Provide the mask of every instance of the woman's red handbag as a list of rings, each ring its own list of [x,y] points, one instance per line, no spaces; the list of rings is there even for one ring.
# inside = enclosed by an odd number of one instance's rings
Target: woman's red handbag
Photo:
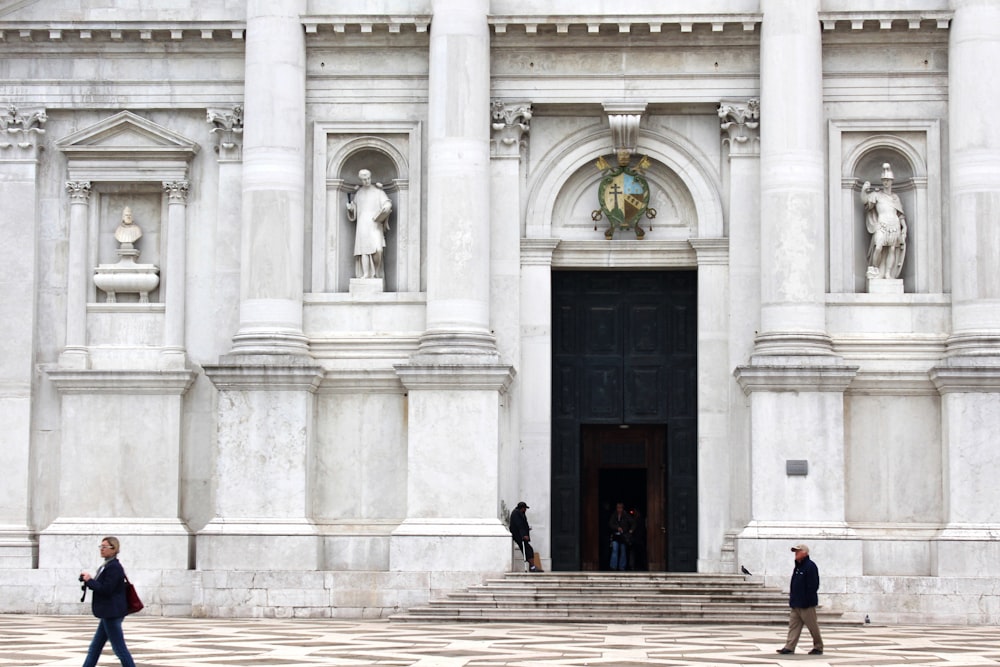
[[[125,591],[127,603],[127,614],[129,615],[140,611],[144,608],[144,604],[139,597],[134,586],[131,584],[126,575],[125,580]]]

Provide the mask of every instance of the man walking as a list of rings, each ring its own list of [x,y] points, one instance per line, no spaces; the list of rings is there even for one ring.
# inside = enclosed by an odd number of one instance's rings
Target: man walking
[[[780,654],[793,654],[798,642],[803,625],[808,628],[813,641],[813,647],[809,654],[816,655],[823,655],[823,643],[820,633],[817,620],[818,590],[820,581],[818,568],[809,556],[809,549],[804,543],[790,548],[795,554],[795,562],[791,579],[789,598],[790,613],[789,628],[786,642],[783,648],[776,651]]]
[[[529,564],[529,571],[536,572],[540,571],[534,563],[534,554],[533,549],[530,543],[530,528],[526,516],[526,510],[530,508],[524,501],[520,501],[510,515],[510,530],[513,540],[522,551],[525,559]]]

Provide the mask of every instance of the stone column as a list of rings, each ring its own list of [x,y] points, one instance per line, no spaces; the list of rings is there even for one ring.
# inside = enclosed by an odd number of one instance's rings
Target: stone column
[[[504,359],[521,360],[522,323],[521,288],[521,237],[519,225],[523,176],[521,170],[523,150],[526,146],[532,113],[530,104],[526,102],[509,103],[494,100],[491,106],[492,138],[490,147],[491,187],[490,213],[491,225],[491,330],[495,333],[498,350]],[[547,446],[526,445],[519,430],[523,387],[519,377],[514,377],[510,387],[509,411],[502,431],[500,461],[501,470],[500,493],[509,510],[523,497],[533,496],[549,485],[548,474],[542,471],[548,467],[541,462],[551,457]],[[533,543],[542,558],[550,559],[551,551],[548,535],[548,504],[532,502],[532,507],[538,508],[533,514]],[[546,274],[544,281],[535,284],[536,288],[549,282]]]
[[[308,345],[302,330],[304,245],[305,139],[305,34],[299,17],[306,12],[306,0],[248,0],[247,5],[246,57],[244,119],[240,326],[233,340],[233,354],[277,354],[308,355]]]
[[[822,90],[821,32],[818,15],[820,0],[762,0],[760,131],[761,191],[761,318],[756,354],[803,357],[831,354],[831,342],[825,330],[825,270],[826,261],[824,149]]]
[[[996,444],[996,424],[1000,422],[1000,273],[995,269],[1000,261],[1000,244],[996,232],[1000,208],[1000,129],[989,111],[1000,101],[1000,88],[987,84],[1000,74],[1000,6],[992,0],[953,0],[954,14],[950,30],[949,63],[950,230],[952,285],[952,333],[947,342],[947,358],[930,373],[942,396],[945,502],[948,527],[939,537],[936,561],[938,575],[985,577],[1000,575],[1000,546],[993,537],[1000,528],[1000,489],[995,481],[1000,473],[1000,459]]]
[[[490,200],[490,59],[490,38],[487,20],[489,0],[433,0],[433,25],[430,38],[427,183],[427,324],[420,348],[421,355],[476,355],[496,358],[495,341],[490,328],[490,233],[488,207]]]
[[[714,462],[704,462],[718,468],[729,474],[729,507],[719,509],[725,525],[720,534],[735,525],[743,525],[750,520],[750,436],[749,408],[745,396],[732,376],[731,370],[749,362],[754,351],[754,333],[760,330],[761,244],[759,99],[723,102],[719,109],[724,150],[728,148],[729,237],[728,252],[728,349],[727,356],[730,372],[726,382],[729,421],[727,443]],[[702,485],[701,497],[712,497],[710,476],[701,476],[698,483]],[[719,570],[735,571],[737,563],[721,563]],[[699,571],[707,571],[700,564]]]
[[[510,536],[499,519],[499,469],[504,395],[512,378],[511,366],[501,363],[490,327],[490,168],[489,161],[490,97],[488,0],[433,0],[433,25],[430,38],[428,146],[427,295],[426,328],[417,351],[409,363],[395,367],[408,391],[408,455],[407,519],[393,532],[390,548],[390,569],[440,572],[442,587],[465,585],[461,574],[506,570],[510,565]]]
[[[323,377],[323,369],[312,361],[302,326],[304,253],[305,131],[305,36],[300,17],[307,12],[307,0],[248,0],[247,9],[245,97],[243,111],[243,155],[240,315],[232,350],[215,365],[202,365],[218,392],[217,441],[214,494],[215,516],[198,534],[197,566],[204,570],[271,570],[316,570],[320,563],[320,546],[311,515],[309,472],[313,444],[315,391]],[[226,589],[225,583],[213,578],[204,585],[209,607],[216,603],[209,589]]]
[[[521,242],[520,319],[521,345],[519,383],[520,431],[521,450],[518,457],[518,497],[507,503],[509,509],[520,500],[525,500],[531,508],[532,543],[542,556],[544,569],[550,569],[552,553],[551,495],[552,455],[552,362],[552,297],[551,288],[552,256],[560,240],[552,238],[526,238]]]
[[[826,231],[824,115],[822,101],[822,44],[819,16],[820,0],[762,0],[760,131],[760,186],[761,300],[759,332],[749,366],[738,366],[735,377],[750,400],[749,423],[750,519],[736,540],[738,561],[758,563],[762,569],[783,569],[788,557],[787,541],[796,537],[823,549],[840,574],[861,574],[861,551],[845,521],[844,392],[858,370],[834,355],[825,324]]]
[[[37,340],[35,307],[38,291],[38,275],[36,245],[38,214],[36,209],[39,154],[46,116],[43,109],[26,115],[9,106],[7,112],[0,112],[0,129],[6,130],[0,138],[0,201],[4,202],[0,209],[0,278],[6,297],[0,300],[0,321],[5,323],[4,352],[0,357],[0,411],[5,425],[0,432],[0,448],[4,462],[4,491],[0,496],[0,568],[29,569],[33,567],[37,546],[28,525],[30,506],[29,480],[33,478],[30,466],[32,434],[32,386],[34,382]]]
[[[78,369],[89,368],[89,357],[87,349],[86,322],[86,307],[88,288],[91,271],[88,265],[88,225],[91,185],[89,181],[67,182],[66,187],[71,199],[70,210],[66,305],[66,335],[65,346],[59,358],[59,367]]]
[[[167,252],[166,259],[164,345],[160,364],[162,368],[177,369],[186,367],[185,336],[186,250],[186,210],[189,185],[187,181],[163,182],[163,187],[168,197],[168,211],[166,231]]]

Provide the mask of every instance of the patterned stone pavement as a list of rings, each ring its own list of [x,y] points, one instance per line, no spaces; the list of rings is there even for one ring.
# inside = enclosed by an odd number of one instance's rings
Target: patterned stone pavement
[[[781,627],[626,625],[616,624],[416,624],[387,621],[182,619],[138,616],[125,621],[126,637],[138,667],[296,667],[376,665],[426,667],[485,667],[691,665],[868,665],[945,665],[951,667],[1000,663],[1000,627],[877,626],[833,627],[824,630],[825,656],[776,655],[785,634]],[[0,616],[0,667],[79,667],[97,621],[90,616]],[[119,665],[108,646],[100,663],[102,667]],[[811,648],[806,631],[799,651]]]

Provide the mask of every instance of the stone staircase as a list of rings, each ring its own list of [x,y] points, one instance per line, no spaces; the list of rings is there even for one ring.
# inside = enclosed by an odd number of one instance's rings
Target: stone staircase
[[[503,578],[488,580],[484,583],[392,616],[396,621],[501,622],[589,622],[772,625],[786,625],[788,621],[787,594],[741,575],[634,572],[555,572],[551,573],[508,573]],[[820,607],[820,625],[847,625],[839,613],[825,611]]]

